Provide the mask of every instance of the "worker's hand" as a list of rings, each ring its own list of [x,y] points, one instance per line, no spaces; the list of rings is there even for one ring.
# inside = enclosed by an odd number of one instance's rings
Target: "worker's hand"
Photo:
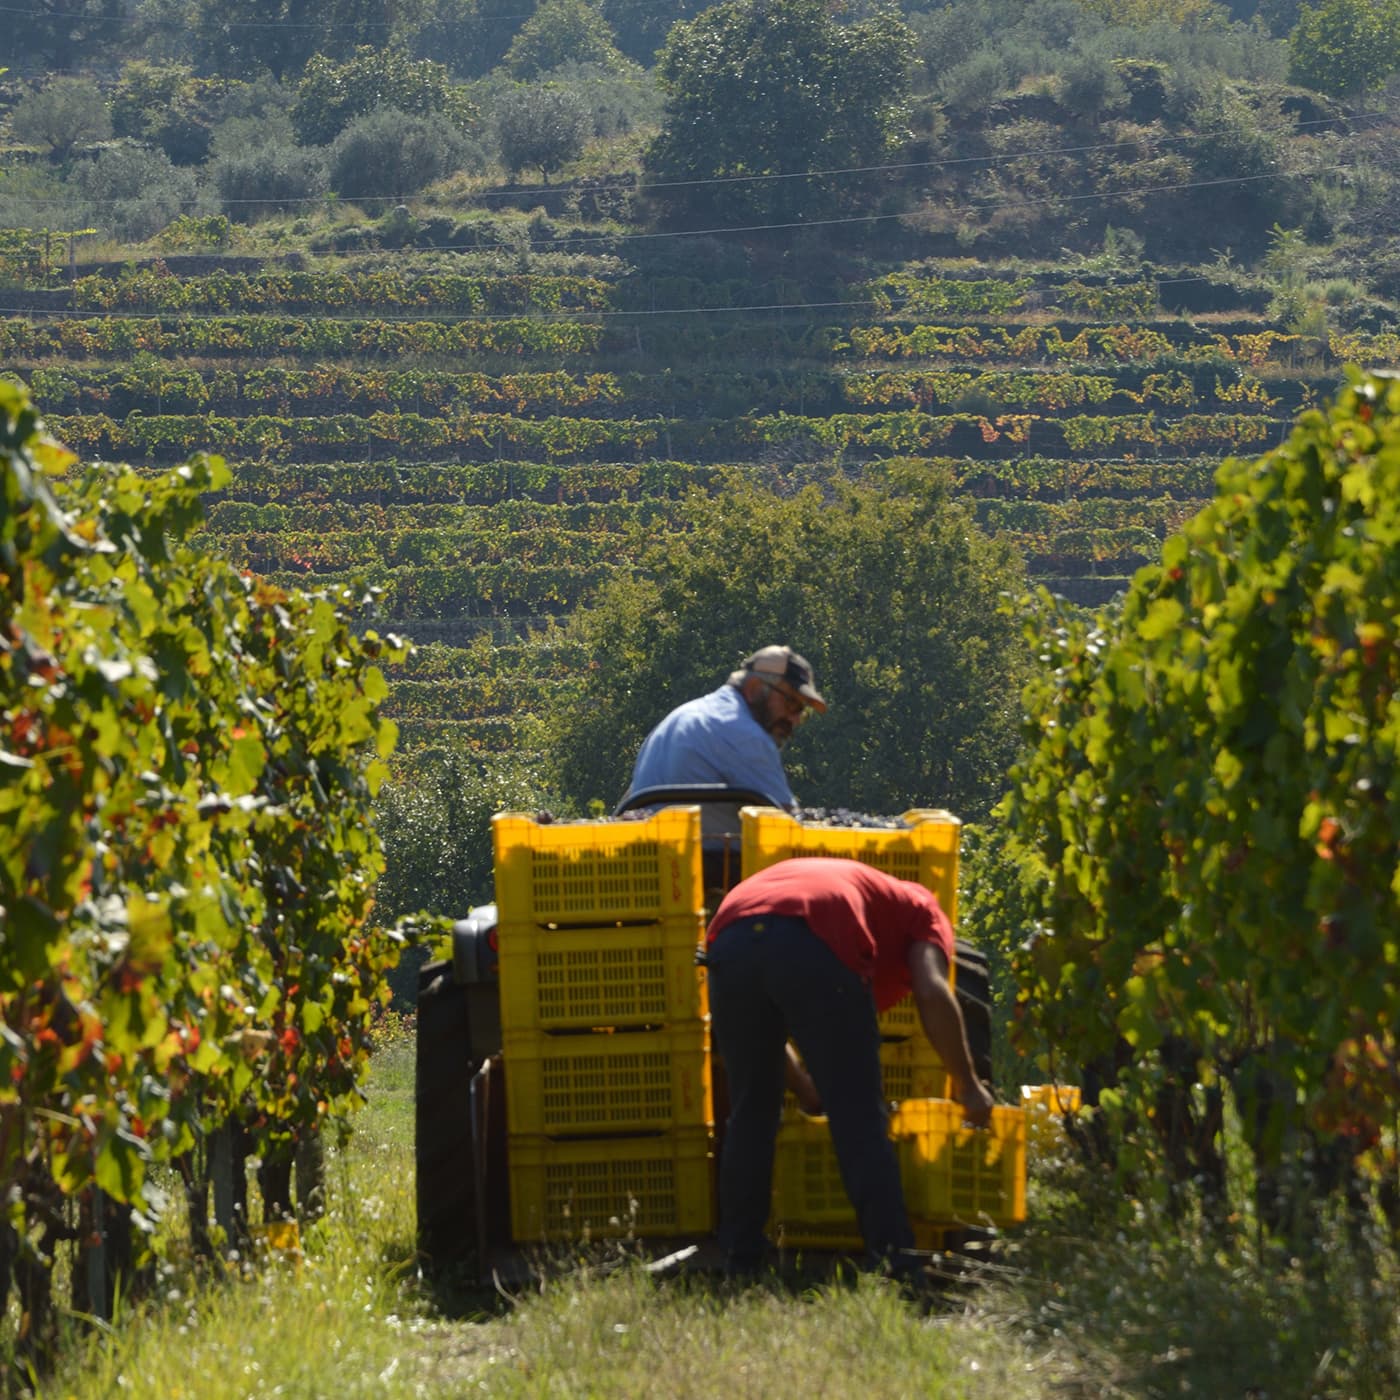
[[[823,1112],[822,1101],[813,1081],[790,1042],[786,1047],[785,1078],[786,1087],[795,1097],[801,1110],[809,1116],[820,1116]]]
[[[800,1080],[793,1086],[799,1107],[808,1116],[818,1117],[823,1115],[824,1109],[821,1099],[809,1075],[803,1073]]]
[[[979,1129],[985,1127],[990,1123],[994,1104],[993,1096],[979,1080],[973,1079],[970,1084],[961,1086],[958,1097],[964,1108],[966,1120]]]

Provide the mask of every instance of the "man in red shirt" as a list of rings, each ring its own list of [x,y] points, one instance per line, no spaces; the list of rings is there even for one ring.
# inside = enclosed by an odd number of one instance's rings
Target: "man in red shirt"
[[[912,992],[925,1033],[949,1072],[953,1092],[976,1127],[988,1124],[994,1101],[975,1073],[962,1016],[948,978],[954,935],[949,921],[931,891],[850,859],[813,857],[783,860],[742,881],[723,900],[709,925],[707,963],[714,1044],[724,1063],[731,1104],[719,1173],[720,1235],[731,1273],[752,1273],[762,1262],[784,1085],[785,1045],[789,1037],[799,1049],[827,1115],[841,1174],[870,1255],[891,1264],[915,1243],[904,1204],[896,1153],[889,1139],[881,1079],[877,1014]]]

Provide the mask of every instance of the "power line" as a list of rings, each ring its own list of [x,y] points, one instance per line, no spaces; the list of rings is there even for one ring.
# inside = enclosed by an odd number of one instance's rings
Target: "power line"
[[[1024,149],[983,155],[933,158],[923,161],[823,168],[789,172],[773,172],[647,181],[625,184],[589,186],[572,192],[598,195],[639,193],[660,189],[700,188],[739,184],[760,184],[787,180],[831,178],[836,176],[885,174],[968,165],[994,166],[1020,160],[1091,154],[1146,145],[1148,151],[1207,139],[1218,133],[1214,128],[1196,132],[1138,140]],[[558,195],[562,186],[541,185],[474,191],[467,196],[472,199],[496,198],[515,199],[532,195]],[[276,199],[220,199],[221,205],[232,206],[279,204],[315,205],[327,202],[325,194]],[[1355,118],[1320,118],[1295,124],[1295,128],[1385,121],[1383,114],[1366,114]],[[344,204],[401,203],[411,196],[384,194],[342,199]],[[72,197],[31,197],[30,204],[64,204],[72,202]],[[124,200],[81,201],[90,207],[114,207]]]
[[[297,21],[280,19],[261,21],[251,20],[243,21],[219,19],[216,26],[222,30],[243,30],[286,29],[345,33],[371,29],[390,31],[401,27],[393,21],[365,20],[350,24],[315,21]],[[149,26],[151,22],[138,14],[102,15],[55,15],[50,11],[0,6],[0,14],[39,19],[80,21],[94,25],[114,23]],[[524,21],[534,17],[535,10],[504,14],[483,14],[478,11],[474,20],[498,23]],[[680,7],[668,4],[633,7],[658,12],[675,8],[679,14]]]
[[[1237,186],[1284,179],[1311,179],[1356,168],[1347,162],[1305,171],[1276,170],[1257,174],[1074,194],[1062,193],[1034,198],[1014,197],[998,200],[970,201],[944,206],[954,212],[977,213],[1006,208],[1030,208],[1059,203],[1078,204],[1140,198],[1158,194]],[[654,230],[630,233],[559,235],[538,241],[560,251],[569,246],[609,246],[624,243],[800,230],[886,222],[908,218],[913,210],[889,213],[851,215],[817,219],[720,226],[683,230]],[[351,256],[401,257],[426,251],[445,252],[521,251],[516,244],[503,240],[488,244],[436,245],[426,249],[414,248],[360,250],[330,250],[330,255]]]

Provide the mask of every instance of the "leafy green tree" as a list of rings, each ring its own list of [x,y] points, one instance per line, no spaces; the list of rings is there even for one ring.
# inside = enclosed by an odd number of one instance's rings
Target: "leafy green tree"
[[[664,4],[657,4],[652,0],[603,0],[603,13],[614,33],[618,47],[629,59],[648,67],[652,66],[671,26],[677,21],[692,18],[706,6],[699,0],[671,0]]]
[[[573,91],[551,84],[519,85],[503,93],[496,106],[494,117],[501,160],[513,180],[524,168],[538,168],[547,184],[550,175],[580,154],[593,130],[593,123],[587,104]]]
[[[980,816],[1003,789],[1005,769],[1016,753],[1017,689],[1026,672],[1026,654],[1011,619],[998,613],[998,597],[1019,587],[1023,568],[1010,549],[980,534],[966,507],[950,498],[947,479],[922,461],[873,468],[866,483],[834,482],[828,492],[813,486],[787,498],[761,490],[734,472],[713,498],[697,492],[687,504],[688,532],[653,544],[636,574],[615,579],[569,625],[590,665],[556,708],[541,750],[558,757],[558,789],[582,804],[597,798],[611,806],[626,787],[638,746],[648,731],[672,706],[716,687],[743,657],[767,642],[791,643],[812,661],[831,709],[800,729],[786,755],[787,768],[801,802],[894,814],[914,806],[944,806],[969,819]]]
[[[406,40],[412,55],[444,63],[455,75],[465,78],[483,77],[498,66],[527,15],[519,0],[426,0],[420,20]]]
[[[95,59],[115,46],[123,35],[124,6],[121,0],[49,0],[13,7],[4,17],[5,57],[13,62],[22,62],[49,69],[63,71],[83,66],[83,59]]]
[[[1389,75],[1400,70],[1400,4],[1395,0],[1323,0],[1318,6],[1304,6],[1289,39],[1292,79],[1298,83],[1333,96],[1360,96],[1380,86]]]
[[[292,78],[318,53],[334,59],[348,58],[358,46],[393,47],[417,22],[421,13],[413,0],[301,0],[196,0],[191,32],[201,71],[242,78],[269,71],[277,79]]]
[[[479,114],[462,87],[453,83],[445,66],[431,60],[413,60],[401,48],[379,49],[363,45],[343,64],[319,54],[308,61],[292,111],[292,124],[298,140],[304,144],[327,145],[355,118],[386,107],[418,116],[440,116],[465,131],[475,124]]]
[[[385,847],[385,872],[376,889],[376,913],[383,924],[422,911],[453,918],[462,917],[472,905],[492,900],[494,875],[491,816],[501,810],[533,811],[548,804],[533,761],[521,758],[485,759],[458,751],[430,749],[403,757],[376,800],[376,821]]]
[[[202,163],[210,152],[213,131],[227,84],[222,81],[196,78],[186,66],[178,64],[155,64],[138,59],[125,66],[111,97],[112,125],[116,135],[156,144],[177,164],[189,165]]]
[[[1400,1023],[1400,982],[1390,973],[1400,956],[1400,874],[1395,835],[1400,828],[1400,632],[1400,382],[1359,376],[1326,410],[1303,413],[1288,442],[1257,460],[1229,460],[1219,469],[1216,500],[1164,546],[1161,563],[1139,573],[1119,613],[1084,622],[1044,594],[1028,625],[1044,664],[1026,693],[1028,757],[1016,770],[1004,815],[1045,876],[1039,914],[1044,930],[1019,957],[1022,1024],[1074,1064],[1109,1058],[1126,1066],[1115,1098],[1148,1122],[1166,1080],[1234,1085],[1263,1170],[1278,1165],[1282,1144],[1309,1136],[1352,1152],[1374,1142],[1400,1094],[1394,1027]]]
[[[625,61],[616,46],[608,23],[593,0],[541,0],[540,5],[515,36],[503,61],[508,72],[520,81],[536,78],[568,62],[596,64],[610,67],[621,66]]]
[[[194,61],[194,45],[192,39],[192,22],[199,0],[137,0],[128,8],[129,20],[125,33],[127,51],[154,65],[176,64],[189,65]]]
[[[1228,20],[1228,11],[1215,0],[1075,0],[1085,10],[1110,24],[1145,26],[1164,22],[1177,28],[1192,29],[1221,28]]]
[[[102,139],[110,135],[112,128],[108,105],[97,84],[91,78],[57,77],[20,100],[11,115],[11,131],[22,142],[43,147],[56,160],[65,159],[79,145]]]
[[[869,185],[849,175],[828,179],[806,176],[807,171],[869,166],[885,160],[903,134],[914,36],[898,18],[885,10],[855,24],[839,24],[820,0],[728,0],[671,29],[656,70],[668,100],[665,121],[645,160],[655,182],[717,180],[717,185],[666,192],[666,201],[676,208],[711,209],[726,216],[770,218],[779,221],[810,217],[860,195]]]

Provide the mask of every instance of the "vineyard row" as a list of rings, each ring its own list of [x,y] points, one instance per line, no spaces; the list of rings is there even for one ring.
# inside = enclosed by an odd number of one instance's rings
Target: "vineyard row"
[[[279,366],[206,372],[188,366],[139,364],[120,367],[38,368],[20,376],[51,413],[103,413],[118,419],[134,413],[320,415],[343,412],[410,412],[419,416],[458,416],[464,413],[503,413],[534,418],[581,410],[603,417],[720,417],[784,411],[808,415],[858,408],[956,411],[974,403],[983,411],[1059,414],[1089,406],[1120,412],[1146,408],[1176,412],[1202,410],[1274,411],[1286,400],[1293,409],[1308,390],[1295,379],[1267,382],[1251,371],[1146,371],[1134,365],[1111,374],[1049,369],[992,370],[810,371],[803,373],[698,372],[691,374],[594,373],[574,375],[562,370],[500,375],[407,369],[370,369],[325,365],[306,370]]]
[[[929,454],[940,450],[991,455],[1092,453],[1120,447],[1126,452],[1247,451],[1281,438],[1289,420],[1247,413],[1195,414],[1161,420],[1153,414],[1083,415],[1053,419],[1030,413],[933,415],[912,410],[892,413],[836,414],[823,418],[788,413],[733,420],[560,418],[522,419],[511,415],[467,414],[451,419],[381,413],[293,418],[269,415],[235,418],[212,415],[132,415],[120,422],[107,415],[55,416],[50,423],[61,439],[83,454],[111,459],[133,455],[160,462],[204,449],[269,460],[324,455],[327,448],[372,455],[404,449],[483,461],[512,457],[605,460],[622,454],[640,458],[656,455],[714,461],[747,456],[763,448],[833,453],[855,449],[874,454]]]
[[[504,565],[524,569],[574,567],[586,572],[603,563],[629,563],[639,549],[655,541],[661,529],[682,529],[680,517],[668,521],[658,514],[649,517],[647,530],[600,523],[592,528],[574,529],[538,523],[514,530],[501,521],[397,530],[377,530],[368,522],[362,527],[332,530],[305,527],[269,532],[238,532],[212,526],[204,536],[216,540],[221,554],[237,567],[267,573],[295,569],[315,573],[384,568],[394,570],[459,563],[488,571]],[[1067,530],[1118,528],[1129,525],[1153,528],[1163,521],[1176,523],[1199,507],[1200,500],[1144,497],[1128,499],[1102,497],[1060,502],[985,499],[975,503],[975,517],[985,530],[1014,532],[1043,549],[1046,540]]]
[[[1394,363],[1400,359],[1400,333],[1330,332],[1325,340],[1266,328],[1206,329],[1181,320],[1160,324],[1001,325],[887,324],[849,327],[794,322],[787,326],[668,327],[662,332],[650,325],[514,318],[490,321],[298,318],[260,315],[149,319],[118,316],[30,321],[17,316],[0,322],[0,362],[35,364],[52,359],[99,360],[151,354],[176,360],[279,357],[399,361],[408,356],[448,360],[491,355],[508,361],[529,358],[658,358],[657,351],[702,362],[748,364],[764,359],[783,365],[837,359],[1023,365],[1043,363],[1236,366],[1293,368],[1300,363]]]
[[[393,517],[376,513],[435,507],[515,507],[526,512],[539,505],[595,509],[615,503],[648,510],[693,488],[711,489],[725,466],[663,460],[574,464],[519,461],[441,462],[390,459],[376,462],[237,463],[231,485],[211,503],[211,520],[220,519],[231,529],[280,529],[320,520],[347,528],[357,519],[387,524]],[[1162,458],[1154,460],[1067,458],[1028,455],[997,459],[933,456],[926,458],[929,469],[946,471],[961,490],[974,495],[1060,499],[1097,495],[1207,495],[1219,464],[1217,457]],[[826,462],[797,465],[752,462],[726,464],[755,482],[784,491],[811,484],[825,486],[848,469]],[[522,529],[534,516],[500,515]]]

